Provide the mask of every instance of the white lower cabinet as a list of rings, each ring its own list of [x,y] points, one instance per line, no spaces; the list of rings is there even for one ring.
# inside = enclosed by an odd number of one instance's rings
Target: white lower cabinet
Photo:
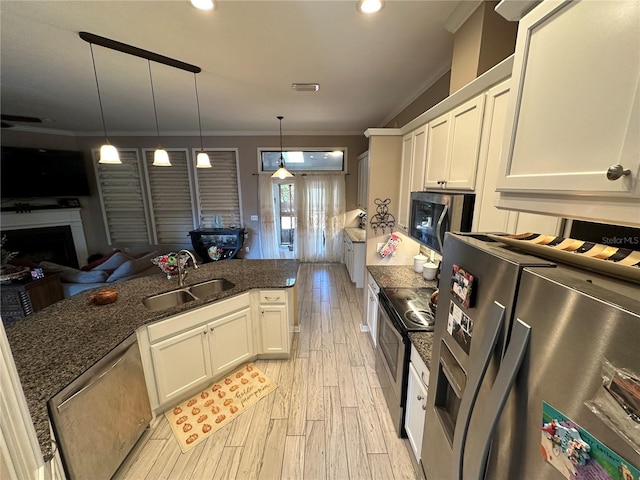
[[[260,354],[275,358],[285,358],[289,356],[292,339],[293,327],[293,316],[289,311],[291,302],[285,290],[263,290],[259,292],[259,323],[261,334],[261,347],[258,349]]]
[[[368,282],[367,280],[368,285],[365,290],[366,298],[365,308],[366,314],[366,323],[369,328],[369,331],[374,348],[377,347],[377,335],[378,313],[378,301],[379,287],[369,272],[367,275]]]
[[[363,288],[365,275],[365,242],[353,242],[345,231],[344,236],[344,249],[343,254],[346,267],[352,282],[356,284],[356,288]]]
[[[158,397],[160,404],[179,396],[193,387],[202,383],[211,377],[212,373],[207,336],[207,326],[203,325],[152,345],[151,346],[151,354]]]
[[[290,353],[293,327],[293,289],[248,292],[174,316],[138,329],[137,333],[151,406],[156,414],[196,392],[208,383],[230,371],[239,365],[259,357],[288,358]]]
[[[409,442],[417,463],[419,464],[421,459],[422,443],[425,418],[429,371],[417,352],[412,345],[411,352],[411,360],[409,368],[409,374],[407,390],[407,400],[405,416],[405,428]]]
[[[211,370],[213,376],[221,375],[227,372],[232,368],[250,359],[254,354],[251,315],[251,309],[247,308],[243,310],[225,317],[214,322],[209,323],[207,327],[209,331],[209,345],[211,364]]]

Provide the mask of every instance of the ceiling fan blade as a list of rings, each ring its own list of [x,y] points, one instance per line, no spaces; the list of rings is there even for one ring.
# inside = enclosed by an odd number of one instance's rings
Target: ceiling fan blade
[[[1,114],[0,116],[2,121],[12,122],[35,123],[42,123],[42,119],[35,117],[23,116],[15,115]]]

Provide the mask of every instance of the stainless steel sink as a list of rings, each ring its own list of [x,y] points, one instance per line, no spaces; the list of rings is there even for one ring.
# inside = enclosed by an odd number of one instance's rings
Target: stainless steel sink
[[[193,285],[189,287],[189,291],[198,298],[202,298],[228,290],[236,286],[235,284],[225,279],[216,279],[212,280]]]
[[[185,289],[180,289],[147,297],[142,300],[143,304],[151,311],[158,311],[181,305],[198,299]]]
[[[159,311],[178,306],[189,302],[225,291],[235,287],[235,284],[225,279],[215,279],[187,287],[147,297],[142,300],[146,308],[152,311]]]

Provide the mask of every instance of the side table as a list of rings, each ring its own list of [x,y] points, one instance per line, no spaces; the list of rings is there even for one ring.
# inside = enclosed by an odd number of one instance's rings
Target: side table
[[[11,283],[2,284],[0,287],[1,307],[1,314],[4,322],[10,322],[18,320],[39,311],[52,304],[65,298],[59,276],[54,274],[46,276],[40,279]]]

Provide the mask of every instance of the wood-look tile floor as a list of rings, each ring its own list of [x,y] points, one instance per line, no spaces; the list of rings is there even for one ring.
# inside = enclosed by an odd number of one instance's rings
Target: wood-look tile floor
[[[261,400],[235,420],[185,454],[180,449],[164,416],[160,417],[141,439],[116,474],[116,479],[191,479],[195,480],[214,479],[304,479],[308,480],[333,479],[416,479],[406,440],[398,438],[393,428],[374,368],[374,352],[367,333],[361,332],[363,291],[350,282],[346,268],[341,264],[301,264],[298,280],[300,332],[295,334],[292,356],[289,360],[259,360],[255,363],[278,384],[278,389]]]

